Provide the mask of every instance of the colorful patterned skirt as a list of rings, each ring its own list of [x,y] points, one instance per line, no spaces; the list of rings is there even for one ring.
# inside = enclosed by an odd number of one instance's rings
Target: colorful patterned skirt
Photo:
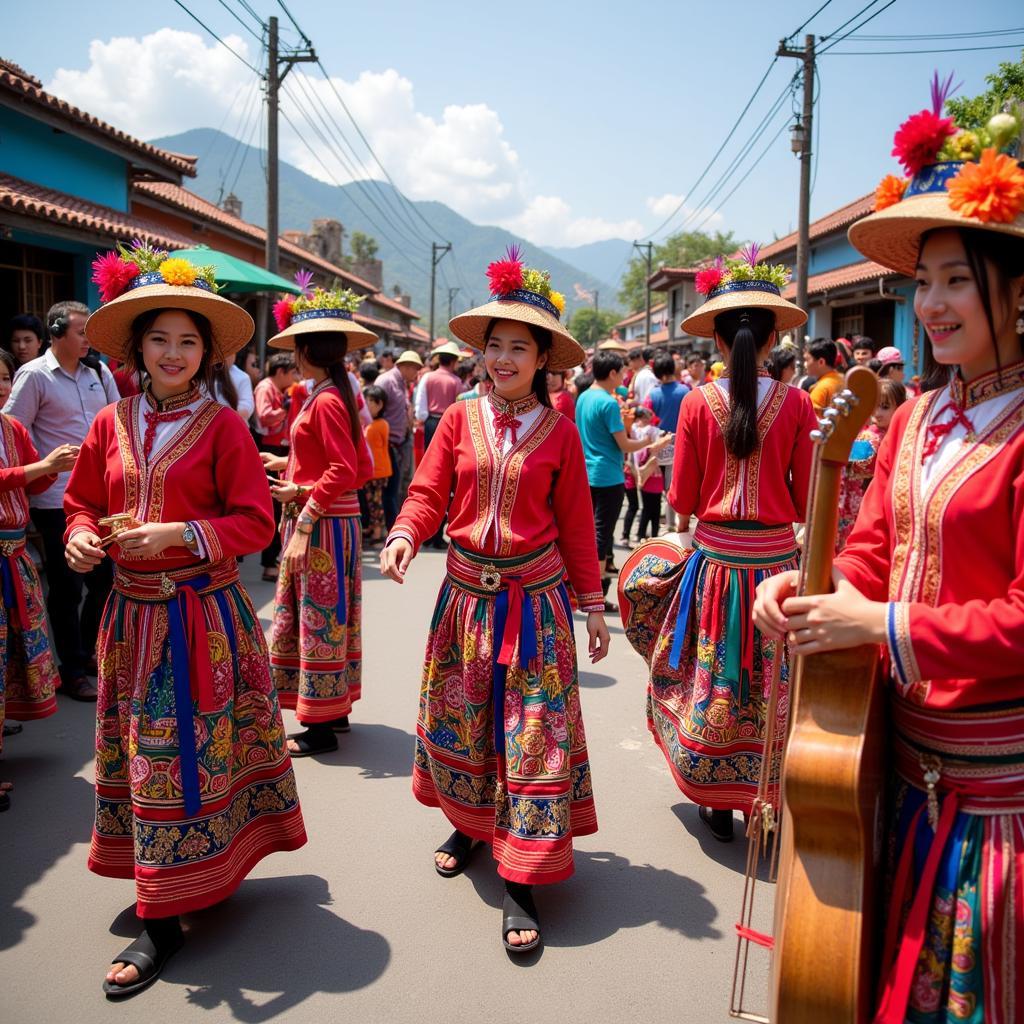
[[[524,884],[555,883],[573,874],[573,837],[595,833],[597,824],[579,692],[573,622],[561,556],[553,545],[523,557],[498,559],[470,552],[453,543],[448,550],[448,575],[441,588],[431,624],[422,679],[413,782],[415,798],[429,806],[440,807],[453,826],[469,836],[491,843],[500,876]]]
[[[661,593],[655,606],[646,655],[651,670],[646,702],[648,727],[665,756],[676,785],[693,802],[716,809],[750,810],[760,778],[770,684],[776,659],[780,659],[779,716],[784,715],[789,684],[785,645],[762,635],[751,623],[755,588],[765,578],[797,567],[797,550],[792,527],[766,527],[754,522],[700,523],[695,531],[693,548],[675,568],[672,585]],[[641,560],[635,575],[650,571]]]
[[[4,598],[0,613],[0,726],[5,718],[23,721],[46,718],[57,711],[55,690],[59,685],[59,675],[52,653],[40,580],[36,569],[25,547],[25,531],[21,530],[0,530],[0,589]]]
[[[878,1021],[888,1024],[947,1024],[956,1020],[978,1024],[1010,1024],[1024,1020],[1024,760],[1024,707],[991,707],[960,711],[927,710],[896,696],[892,701],[896,782],[888,849],[889,906],[882,962],[885,967]],[[925,772],[933,787],[930,797]]]
[[[307,565],[303,573],[289,573],[283,565],[278,579],[270,643],[272,674],[282,707],[296,710],[298,720],[305,724],[330,721],[351,714],[353,704],[361,697],[361,522],[358,515],[341,517],[325,516],[314,523],[310,540]],[[294,530],[295,519],[284,519],[282,539],[285,548]]]
[[[97,711],[96,818],[88,864],[97,875],[135,878],[139,917],[163,917],[198,910],[228,898],[259,860],[271,853],[301,848],[306,838],[277,698],[271,681],[264,635],[232,559],[159,573],[116,569],[114,588],[104,612],[98,644],[99,679]]]

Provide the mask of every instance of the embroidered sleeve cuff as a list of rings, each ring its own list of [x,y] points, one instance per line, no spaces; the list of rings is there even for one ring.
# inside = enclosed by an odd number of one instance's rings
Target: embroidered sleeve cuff
[[[196,534],[201,555],[211,561],[218,561],[224,557],[222,548],[215,530],[208,521],[192,521],[191,524]]]
[[[906,696],[915,685],[922,680],[912,645],[910,631],[910,604],[905,602],[890,602],[888,606],[887,621],[887,642],[894,678],[900,694]]]
[[[312,521],[318,520],[327,514],[327,510],[317,501],[310,497],[306,501],[300,514]]]
[[[416,553],[418,546],[414,537],[410,531],[400,527],[393,529],[386,539],[385,548],[398,539],[404,539],[410,543],[415,553]]]
[[[580,610],[585,612],[600,611],[604,611],[604,596],[600,591],[588,593],[581,593],[577,595],[577,599]]]

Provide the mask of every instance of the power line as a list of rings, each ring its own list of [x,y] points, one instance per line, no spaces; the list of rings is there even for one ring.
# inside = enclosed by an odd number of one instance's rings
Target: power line
[[[265,31],[267,27],[263,21],[259,14],[257,14],[246,0],[236,0],[239,4],[252,18],[261,28],[261,29]]]
[[[240,24],[243,29],[251,35],[262,45],[263,40],[261,36],[257,34],[225,0],[218,0],[221,6]]]
[[[256,117],[252,124],[258,124],[261,105],[258,100],[259,92],[258,87],[252,89],[250,96],[246,99],[238,128],[233,136],[234,145],[231,151],[226,166],[220,167],[220,194],[222,199],[227,178],[231,175],[233,165],[243,140],[248,135],[251,139],[250,122],[255,110]],[[238,176],[234,179],[237,184]]]
[[[874,12],[853,28],[844,34],[833,39],[829,44],[818,52],[818,56],[828,53],[831,49],[892,6],[896,3],[896,0],[890,0],[885,5]]]
[[[820,37],[823,42],[833,38],[845,28],[871,8],[879,0],[872,0],[870,2],[840,25],[828,35],[824,35]],[[853,29],[851,32],[857,30]]]
[[[866,51],[828,51],[829,55],[840,56],[844,55],[875,56],[954,53],[984,51],[1008,49],[1016,49],[1024,47],[1024,41],[1014,43],[986,46],[931,49],[896,50]]]
[[[788,36],[785,38],[791,39],[797,35],[813,20],[829,6],[832,0],[827,0],[822,5]]]
[[[237,170],[231,184],[229,191],[234,193],[244,167],[249,155],[254,137],[261,131],[263,118],[260,117],[261,109],[261,105],[257,103],[256,108],[256,116],[253,121],[253,125],[245,142],[245,147],[242,152],[242,156]]]
[[[311,41],[302,30],[286,5],[282,0],[278,0],[278,4],[296,31],[300,36],[303,42],[306,47],[311,47]]]
[[[219,36],[214,32],[180,0],[173,0],[173,2],[194,20],[206,32],[233,55],[242,63],[257,75],[261,80],[264,77],[263,72],[255,67],[230,46]]]
[[[983,31],[948,33],[920,34],[895,34],[891,35],[859,34],[850,37],[860,41],[884,41],[889,42],[923,40],[979,38],[1010,35],[1024,31],[1023,27]]]

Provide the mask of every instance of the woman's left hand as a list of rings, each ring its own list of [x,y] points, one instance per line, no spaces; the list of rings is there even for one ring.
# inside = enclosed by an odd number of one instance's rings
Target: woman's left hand
[[[270,483],[270,487],[271,493],[274,499],[281,503],[286,503],[294,500],[297,496],[299,492],[299,486],[293,483],[282,481],[275,481]]]
[[[303,571],[307,562],[310,539],[310,534],[295,529],[282,555],[281,566],[284,570],[290,573]]]
[[[170,523],[146,523],[118,534],[116,542],[125,554],[139,558],[154,558],[168,548],[177,546],[184,547],[182,535],[184,524],[180,522]]]
[[[587,630],[589,638],[589,656],[592,664],[601,660],[608,654],[610,638],[603,612],[588,612],[587,623]]]
[[[888,604],[865,598],[847,579],[839,578],[834,593],[807,597],[790,597],[783,602],[782,610],[786,618],[786,629],[791,653],[802,656],[868,644],[881,644],[886,642]]]

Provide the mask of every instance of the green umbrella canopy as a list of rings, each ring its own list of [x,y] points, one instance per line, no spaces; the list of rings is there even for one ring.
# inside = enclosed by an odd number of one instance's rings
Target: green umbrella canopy
[[[296,284],[265,269],[231,255],[201,245],[193,248],[173,251],[173,256],[185,259],[198,266],[214,266],[216,283],[225,291],[236,293],[271,292],[284,292],[301,295],[301,290]]]

